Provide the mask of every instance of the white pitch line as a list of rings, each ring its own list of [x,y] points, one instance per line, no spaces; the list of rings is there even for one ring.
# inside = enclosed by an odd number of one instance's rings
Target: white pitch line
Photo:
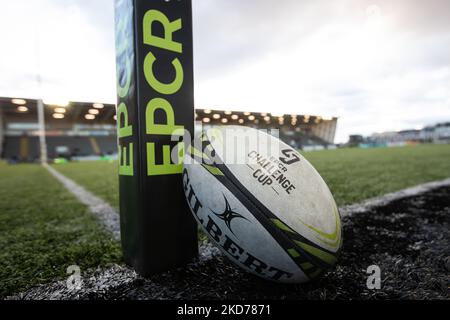
[[[37,286],[23,293],[14,296],[6,297],[6,300],[46,300],[50,301],[61,300],[80,300],[80,293],[85,296],[89,296],[91,294],[97,294],[100,292],[106,292],[121,285],[126,285],[138,279],[138,275],[132,270],[126,267],[117,265],[112,266],[104,269],[93,270],[85,275],[82,273],[80,280],[81,280],[81,290],[70,289],[66,280],[57,281],[52,283]]]
[[[86,205],[89,209],[113,235],[116,240],[120,241],[120,217],[117,211],[104,201],[88,191],[47,164],[43,166],[59,181],[64,185],[66,189],[70,192],[82,203]],[[219,249],[208,243],[206,244],[200,245],[199,252],[199,262],[203,262],[212,259],[212,257],[220,253]]]
[[[450,186],[450,178],[444,180],[431,182],[423,184],[413,187],[405,189],[378,197],[373,198],[365,200],[363,202],[342,207],[339,210],[342,217],[346,217],[351,216],[355,214],[364,212],[380,207],[385,206],[397,200],[420,195],[438,188]]]
[[[82,204],[86,205],[89,209],[100,221],[104,225],[106,229],[112,233],[115,240],[120,240],[120,218],[118,212],[107,203],[98,197],[94,195],[78,184],[65,176],[47,164],[42,165],[59,181],[63,184],[65,188],[77,198]]]
[[[27,291],[14,296],[6,297],[6,300],[70,300],[87,299],[90,295],[94,294],[104,293],[124,285],[130,284],[137,280],[141,280],[141,287],[143,282],[149,291],[147,298],[157,298],[161,292],[167,291],[168,284],[156,284],[150,279],[146,279],[140,276],[130,267],[121,265],[114,265],[103,269],[89,270],[81,274],[82,286],[81,291],[72,290],[68,288],[67,280],[62,280],[47,284],[40,285],[30,289]],[[205,243],[199,246],[199,258],[188,264],[187,267],[195,268],[214,258],[216,256],[221,255],[220,251],[210,243]],[[176,273],[176,270],[171,271]]]
[[[366,200],[361,203],[351,205],[340,208],[341,216],[346,217],[386,205],[394,201],[423,194],[437,188],[450,186],[450,178],[445,180],[423,184],[378,197]],[[120,285],[132,282],[140,278],[135,272],[128,267],[117,265],[106,269],[97,271],[96,276],[90,275],[86,276],[83,281],[86,285],[85,290],[92,293],[107,291]],[[113,229],[119,228],[119,220],[117,212],[108,205],[109,210],[105,210],[104,203],[102,200],[92,195],[74,182],[47,165],[46,168],[74,194],[81,202],[85,204],[103,221]],[[19,299],[32,300],[36,299],[45,300],[77,299],[77,294],[73,292],[68,291],[67,286],[64,281],[59,281],[54,283],[38,286],[26,292],[10,298],[14,300]],[[200,246],[200,258],[196,263],[201,264],[221,254],[219,250],[209,243]],[[150,280],[143,279],[148,285],[152,287],[155,294],[162,289],[160,285],[153,284]],[[118,229],[116,234],[119,235]]]

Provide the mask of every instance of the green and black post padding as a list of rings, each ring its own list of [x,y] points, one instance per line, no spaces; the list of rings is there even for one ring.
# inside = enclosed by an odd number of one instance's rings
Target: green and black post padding
[[[115,0],[116,18],[116,36],[118,96],[117,119],[118,127],[120,191],[121,235],[125,261],[132,266],[142,275],[146,276],[165,271],[184,264],[198,255],[197,229],[196,224],[188,209],[182,188],[182,162],[183,144],[172,139],[173,133],[182,140],[183,130],[188,130],[193,137],[194,128],[193,73],[192,8],[191,0]],[[181,155],[178,160],[170,158],[172,153]]]

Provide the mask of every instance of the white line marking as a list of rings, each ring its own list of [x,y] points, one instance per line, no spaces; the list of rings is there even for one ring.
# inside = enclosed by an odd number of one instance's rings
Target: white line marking
[[[363,202],[342,207],[339,210],[342,218],[343,217],[351,216],[355,214],[365,212],[375,208],[385,206],[397,200],[403,199],[409,197],[417,196],[438,188],[450,186],[450,178],[444,180],[432,182],[427,183],[395,192],[386,194],[386,195],[365,200]]]
[[[95,294],[99,292],[106,292],[110,289],[116,288],[122,285],[133,282],[140,278],[134,271],[127,267],[114,265],[116,266],[96,271],[83,278],[85,284],[83,296],[88,297],[90,293]],[[441,187],[450,186],[450,178],[440,181],[427,183],[414,187],[387,194],[383,196],[366,200],[361,203],[350,205],[340,208],[341,216],[347,217],[357,213],[361,213],[375,208],[387,205],[392,202],[397,200],[422,194]],[[47,165],[46,168],[71,192],[83,203],[87,205],[104,223],[108,228],[114,230],[119,227],[119,220],[117,212],[108,205],[102,200],[92,195],[74,182]],[[75,299],[79,296],[77,292],[71,292],[66,288],[65,281],[60,281],[49,284],[38,286],[16,296],[7,298],[11,300],[52,300]],[[200,246],[200,260],[189,265],[201,264],[222,253],[209,242]],[[156,298],[163,286],[155,284],[150,280],[142,279],[150,288]],[[120,235],[119,230],[116,235]]]
[[[143,278],[134,271],[130,267],[118,265],[113,265],[102,269],[98,268],[94,270],[82,271],[82,286],[81,291],[76,291],[70,290],[67,286],[66,280],[56,281],[52,283],[36,286],[25,292],[14,296],[6,297],[5,300],[80,300],[89,299],[89,296],[100,296],[108,291],[129,285],[138,280],[140,281],[139,287],[146,287],[145,299],[158,299],[161,293],[166,293],[174,287],[174,283],[170,283],[169,279],[163,284],[158,284],[151,280]],[[201,244],[199,249],[200,255],[199,259],[193,261],[185,267],[194,269],[216,256],[220,255],[220,251],[210,243]],[[169,276],[178,270],[173,270],[161,275],[161,277],[173,278]],[[177,294],[174,291],[173,295]]]
[[[77,198],[82,204],[86,205],[93,214],[97,217],[107,230],[111,232],[115,240],[120,240],[120,218],[118,212],[107,203],[98,197],[94,195],[72,180],[68,178],[47,164],[42,165],[59,181],[63,184],[65,188]]]

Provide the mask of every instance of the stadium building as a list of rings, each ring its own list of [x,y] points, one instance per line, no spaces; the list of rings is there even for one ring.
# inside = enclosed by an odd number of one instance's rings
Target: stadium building
[[[270,113],[227,111],[200,109],[196,111],[196,121],[202,122],[204,126],[221,124],[222,125],[241,125],[261,129],[279,129],[280,139],[294,148],[307,151],[312,150],[318,150],[328,148],[336,148],[334,143],[337,125],[337,118],[326,118],[318,116],[300,115],[275,115]]]
[[[444,143],[450,143],[450,122],[446,122],[444,123],[439,123],[433,126],[428,126],[421,130],[420,135],[420,139],[425,142]]]
[[[47,149],[48,159],[65,158],[76,160],[89,159],[96,159],[103,156],[113,157],[117,155],[116,109],[114,104],[75,102],[60,104],[44,103],[43,110],[43,118],[45,125],[45,141],[40,140],[42,128],[39,121],[38,100],[11,98],[0,98],[0,154],[2,158],[12,162],[34,162],[39,160],[41,146]],[[262,113],[197,109],[196,114],[196,121],[206,126],[217,124],[226,125],[234,124],[263,129],[279,129],[280,138],[291,146],[305,151],[329,148],[335,148],[334,142],[338,118],[326,118],[318,116],[298,115],[276,115],[268,113]]]
[[[77,158],[96,157],[106,155],[113,155],[117,153],[117,140],[115,114],[115,105],[107,104],[99,104],[76,102],[61,105],[44,104],[44,112],[46,145],[48,157],[54,159],[59,157],[70,158]],[[22,99],[0,98],[0,153],[3,158],[13,162],[33,162],[38,160],[40,156],[40,134],[41,130],[38,119],[38,100]]]
[[[375,133],[369,137],[365,143],[381,145],[393,146],[409,144],[420,143],[450,143],[450,121],[445,123],[439,123],[433,126],[428,126],[420,130],[416,129],[397,131],[379,133]]]

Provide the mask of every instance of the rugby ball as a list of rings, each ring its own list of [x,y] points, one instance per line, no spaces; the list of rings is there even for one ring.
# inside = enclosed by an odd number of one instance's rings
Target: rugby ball
[[[252,128],[237,126],[213,126],[201,133],[185,151],[183,177],[183,186],[186,198],[192,213],[203,230],[229,259],[247,271],[263,278],[278,282],[289,283],[302,283],[312,280],[335,265],[342,243],[341,221],[337,206],[327,185],[310,163],[295,150],[272,135]]]

